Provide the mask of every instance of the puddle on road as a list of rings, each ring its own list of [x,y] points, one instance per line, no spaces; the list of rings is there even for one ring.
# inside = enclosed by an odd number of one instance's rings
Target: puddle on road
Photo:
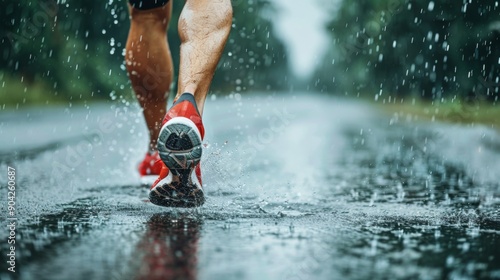
[[[106,200],[96,197],[76,201],[64,206],[64,210],[56,214],[42,215],[20,228],[19,233],[22,246],[20,259],[26,279],[41,279],[48,275],[60,275],[54,279],[63,279],[70,276],[70,271],[77,270],[94,278],[123,279],[151,279],[159,275],[170,275],[186,279],[254,278],[269,279],[329,279],[333,276],[360,279],[369,277],[382,278],[491,278],[498,277],[500,270],[498,247],[500,243],[500,229],[498,221],[485,219],[452,207],[437,212],[431,207],[381,203],[371,206],[366,203],[354,202],[333,203],[328,207],[300,204],[283,205],[270,203],[260,208],[244,207],[238,211],[233,207],[208,207],[196,210],[166,210],[148,205],[143,202],[120,200],[128,196],[118,196]]]
[[[452,159],[448,159],[435,150],[440,149],[438,140],[429,140],[437,137],[431,131],[419,130],[409,127],[399,127],[392,132],[384,136],[370,135],[359,136],[359,131],[350,130],[345,133],[352,139],[351,150],[356,152],[353,157],[346,156],[342,162],[343,172],[331,176],[331,181],[342,180],[341,184],[349,184],[350,186],[343,188],[344,194],[351,196],[352,201],[362,201],[371,203],[382,202],[397,202],[412,203],[422,205],[440,205],[447,206],[452,205],[471,208],[500,206],[500,183],[496,181],[482,181],[475,177],[473,170],[469,170],[467,165]],[[500,160],[492,163],[500,166]],[[348,170],[356,170],[355,174]]]
[[[259,152],[266,155],[249,162],[241,162],[250,154],[235,148],[234,142],[247,140],[239,138],[227,144],[225,138],[215,138],[207,148],[203,165],[208,199],[206,206],[196,210],[180,210],[159,208],[146,203],[147,189],[131,183],[130,174],[135,171],[134,167],[124,167],[124,154],[131,156],[129,135],[123,132],[115,146],[115,152],[97,144],[92,152],[101,156],[92,165],[80,164],[76,177],[77,184],[69,188],[59,181],[52,184],[42,167],[50,165],[56,155],[61,162],[67,154],[48,151],[16,163],[19,170],[30,170],[38,176],[20,173],[19,183],[29,187],[20,190],[26,204],[22,210],[25,215],[18,230],[20,244],[19,259],[25,279],[124,279],[151,278],[159,274],[188,279],[344,279],[388,278],[392,279],[423,278],[500,278],[500,188],[497,181],[484,179],[482,172],[474,170],[478,163],[471,156],[465,163],[443,155],[453,152],[434,129],[417,130],[412,126],[383,127],[363,118],[351,122],[371,127],[360,132],[361,128],[341,119],[330,130],[311,126],[314,114],[296,119],[292,128],[274,136],[272,143]],[[494,154],[497,141],[486,137],[486,148]],[[330,118],[353,115],[343,112],[341,105]],[[304,99],[290,105],[290,112],[303,107]],[[484,163],[500,167],[493,157],[486,156]],[[249,129],[257,129],[263,123],[249,123]],[[2,243],[0,247],[4,252],[7,245]],[[280,148],[291,153],[279,153]],[[310,135],[324,136],[311,139]],[[349,105],[360,111],[358,105]]]

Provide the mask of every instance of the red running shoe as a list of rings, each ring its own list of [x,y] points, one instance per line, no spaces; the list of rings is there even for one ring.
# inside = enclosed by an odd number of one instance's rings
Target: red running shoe
[[[147,152],[142,162],[138,165],[138,170],[141,177],[141,183],[144,185],[151,185],[158,176],[159,175],[163,165],[158,152]]]
[[[200,163],[202,152],[202,140],[204,136],[204,129],[201,117],[197,108],[193,95],[189,93],[184,93],[173,105],[164,118],[158,139],[157,146],[161,160],[164,164],[162,168],[159,176],[152,186],[149,195],[150,201],[154,204],[167,207],[194,207],[201,206],[205,201],[202,186]]]

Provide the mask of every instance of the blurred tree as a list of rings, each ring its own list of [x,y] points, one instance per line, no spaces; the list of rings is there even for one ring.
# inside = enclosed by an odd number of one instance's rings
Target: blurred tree
[[[217,84],[217,88],[225,88],[229,90],[240,91],[245,91],[250,89],[257,90],[280,90],[286,87],[287,78],[290,72],[289,66],[283,43],[275,36],[272,22],[270,17],[276,12],[268,0],[235,0],[233,3],[234,14],[233,27],[223,56],[219,65],[218,72],[214,78],[214,84]]]
[[[419,96],[426,99],[455,98],[478,98],[491,101],[498,101],[500,82],[500,50],[497,46],[500,42],[500,8],[498,2],[493,0],[479,1],[459,1],[447,0],[439,1],[417,0],[412,1],[400,0],[366,1],[343,1],[341,8],[328,26],[332,36],[332,45],[324,63],[317,73],[321,81],[318,86],[325,90],[361,95],[369,95],[385,99],[389,96]]]
[[[87,99],[92,96],[104,97],[120,83],[125,83],[126,77],[119,67],[122,60],[118,51],[115,55],[115,48],[120,46],[120,42],[116,47],[109,43],[122,40],[126,37],[127,28],[123,21],[128,21],[128,15],[123,3],[111,4],[99,2],[71,2],[71,5],[65,1],[56,2],[52,0],[42,1],[20,1],[16,3],[8,3],[5,10],[6,15],[2,17],[2,38],[0,45],[3,51],[0,64],[0,70],[21,77],[23,82],[27,83],[27,87],[34,83],[48,84],[54,91],[47,93],[47,97],[54,95],[64,99]],[[30,93],[26,91],[25,95],[29,99]],[[116,9],[118,14],[109,13]],[[121,26],[117,18],[119,13]],[[24,94],[15,92],[10,94]],[[110,36],[105,34],[115,34]]]
[[[130,96],[131,91],[123,62],[123,51],[127,37],[129,22],[126,0],[92,1],[42,0],[21,0],[16,2],[5,3],[0,18],[0,80],[4,80],[0,97],[2,103],[7,102],[5,82],[8,76],[12,77],[7,83],[21,83],[28,89],[35,84],[43,84],[48,90],[45,94],[48,99],[56,98],[75,101],[88,99],[92,97],[109,98],[110,93]],[[242,91],[250,89],[279,89],[283,87],[288,67],[283,45],[274,35],[271,21],[266,15],[275,12],[267,0],[235,0],[233,29],[213,82],[213,89],[220,91]],[[168,33],[170,45],[177,71],[180,40],[177,31],[177,23],[184,1],[178,0],[174,3],[174,10]],[[30,100],[30,89],[25,92],[8,92],[9,95],[22,95],[26,99]]]

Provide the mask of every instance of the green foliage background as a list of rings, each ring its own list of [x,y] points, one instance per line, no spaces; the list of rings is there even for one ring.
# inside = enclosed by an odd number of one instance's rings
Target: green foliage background
[[[234,17],[232,31],[213,83],[212,92],[219,93],[269,90],[308,89],[351,96],[364,96],[387,102],[403,98],[448,101],[461,100],[497,103],[500,93],[500,5],[497,0],[384,0],[340,1],[320,0],[325,10],[330,10],[330,20],[326,27],[330,39],[327,53],[310,80],[303,83],[291,75],[284,45],[275,35],[272,18],[278,13],[270,0],[233,0]],[[126,0],[90,1],[48,0],[21,0],[5,2],[0,11],[0,104],[16,105],[107,99],[111,95],[133,97],[123,63],[123,53],[129,25]],[[174,0],[174,11],[168,32],[174,62],[177,66],[180,41],[177,32],[177,22],[184,0]]]
[[[500,83],[500,11],[499,2],[495,0],[441,0],[437,1],[421,0],[364,0],[362,1],[343,1],[340,8],[330,6],[333,16],[327,27],[331,38],[329,51],[315,76],[318,89],[353,96],[367,96],[385,100],[408,96],[430,100],[448,100],[461,99],[498,102]]]
[[[126,96],[132,96],[131,90],[123,62],[123,54],[129,26],[127,4],[126,0],[90,1],[19,0],[5,3],[0,11],[0,105],[65,102],[69,100],[74,102],[109,98],[110,94]],[[264,15],[273,13],[273,8],[267,0],[233,0],[234,13],[233,28],[223,56],[214,79],[212,89],[217,92],[225,92],[269,89],[278,90],[282,88],[289,70],[283,44],[274,36],[272,22]],[[175,65],[178,65],[180,40],[177,33],[177,23],[184,1],[174,0],[174,12],[168,31],[169,41]]]

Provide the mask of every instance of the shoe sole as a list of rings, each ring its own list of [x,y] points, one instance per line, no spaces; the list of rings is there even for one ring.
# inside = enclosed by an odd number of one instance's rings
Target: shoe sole
[[[157,147],[161,159],[169,169],[173,176],[173,180],[168,184],[158,184],[154,189],[150,191],[150,201],[157,205],[169,207],[196,207],[202,205],[205,201],[202,187],[192,181],[197,180],[195,172],[195,167],[199,164],[202,154],[201,137],[195,124],[189,119],[182,117],[177,117],[167,122],[161,129],[158,139]]]
[[[150,191],[149,198],[152,203],[159,206],[168,207],[193,208],[201,206],[205,201],[204,195],[202,189],[196,189],[192,187],[187,187],[183,184],[171,183],[173,184],[158,186]]]

